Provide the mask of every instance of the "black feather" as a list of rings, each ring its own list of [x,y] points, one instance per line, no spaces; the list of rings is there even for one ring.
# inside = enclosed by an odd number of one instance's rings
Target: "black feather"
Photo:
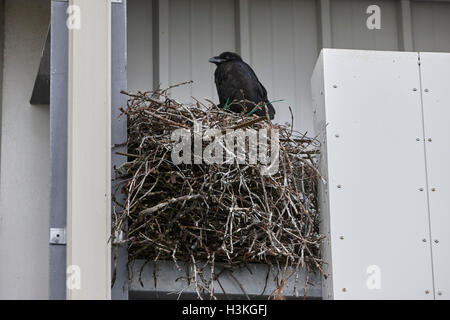
[[[274,119],[275,111],[267,97],[267,92],[250,66],[242,60],[238,54],[230,52],[225,52],[217,56],[212,58],[208,61],[217,65],[215,72],[215,81],[221,108],[227,104],[228,108],[232,111],[240,113],[249,113],[255,108],[255,104],[264,102],[268,110],[270,119]],[[246,103],[243,108],[241,104],[233,103],[245,99],[254,103]],[[254,113],[260,116],[266,116],[265,110],[259,109]]]

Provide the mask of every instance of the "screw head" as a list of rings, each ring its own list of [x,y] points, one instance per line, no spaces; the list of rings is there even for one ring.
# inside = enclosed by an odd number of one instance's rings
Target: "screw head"
[[[439,243],[439,240],[437,239],[433,241],[436,243]]]
[[[429,290],[425,290],[425,294],[429,294],[431,292]]]
[[[430,138],[427,139],[428,142],[432,142],[432,139]]]
[[[337,88],[337,85],[333,85],[333,88]]]
[[[431,191],[434,192],[436,191],[436,188],[431,188]]]
[[[438,295],[441,296],[442,294],[442,292],[440,291],[438,291]]]
[[[342,188],[342,185],[337,185],[337,188],[340,188],[338,189]]]
[[[342,291],[345,292],[348,290],[346,288],[342,288]]]
[[[338,138],[341,136],[339,134],[335,134],[335,137]]]
[[[423,191],[424,189],[423,188],[419,188],[419,191]]]
[[[417,91],[417,88],[413,88],[413,91]]]
[[[429,92],[429,89],[426,89],[423,91],[428,92]]]
[[[340,236],[340,239],[343,240],[344,240],[344,236]]]
[[[422,242],[426,242],[427,241],[424,237],[422,240]]]
[[[416,138],[416,141],[420,141],[420,138]]]

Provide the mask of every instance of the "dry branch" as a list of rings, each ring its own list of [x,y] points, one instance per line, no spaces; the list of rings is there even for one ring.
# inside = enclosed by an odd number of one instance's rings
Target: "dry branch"
[[[149,261],[165,259],[191,264],[191,273],[186,276],[187,284],[194,286],[199,297],[215,298],[214,281],[220,285],[219,274],[214,273],[215,262],[226,263],[230,269],[250,263],[266,263],[278,270],[280,287],[272,296],[279,299],[287,278],[293,273],[287,273],[288,268],[310,272],[320,271],[319,245],[323,237],[318,230],[317,184],[321,181],[316,165],[318,154],[318,142],[297,132],[290,126],[271,123],[262,117],[241,115],[227,112],[210,103],[203,103],[183,104],[171,98],[167,89],[151,92],[125,93],[128,97],[128,106],[122,113],[128,117],[128,130],[127,153],[119,153],[127,158],[127,162],[116,169],[115,181],[117,192],[125,194],[125,202],[116,204],[112,235],[123,233],[123,238],[119,243],[127,243],[130,262],[140,258]],[[278,129],[280,136],[279,171],[271,176],[261,175],[261,164],[249,164],[247,157],[245,164],[229,163],[219,164],[187,164],[175,165],[170,156],[175,142],[171,141],[172,131],[178,128],[192,129],[195,121],[202,123],[202,129],[217,129],[221,132],[231,129]],[[204,275],[210,269],[209,276]]]

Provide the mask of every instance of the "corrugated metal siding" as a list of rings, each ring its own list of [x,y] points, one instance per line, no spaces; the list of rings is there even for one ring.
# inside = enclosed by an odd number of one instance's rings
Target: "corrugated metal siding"
[[[418,51],[437,51],[450,52],[450,2],[422,2],[413,2],[411,7],[412,11],[413,33],[414,49]]]
[[[247,62],[252,66],[267,89],[270,100],[285,99],[274,104],[277,111],[276,121],[290,121],[289,105],[293,108],[295,128],[312,133],[312,110],[310,92],[310,77],[325,36],[330,38],[331,47],[338,48],[384,50],[399,50],[405,47],[410,50],[433,51],[450,51],[450,2],[379,0],[169,0],[153,0],[153,12],[167,12],[168,20],[155,24],[160,30],[152,31],[162,39],[168,32],[168,41],[158,42],[158,36],[152,39],[151,22],[152,18],[150,1],[140,0],[128,0],[129,13],[129,88],[146,90],[152,81],[174,84],[189,80],[195,81],[191,87],[178,88],[173,91],[174,96],[187,102],[191,95],[201,98],[206,97],[218,101],[213,78],[214,66],[207,62],[208,58],[223,51],[240,51]],[[369,30],[366,26],[368,5],[379,5],[381,9],[381,30]],[[151,68],[149,64],[156,57],[156,67]],[[409,37],[414,45],[405,45]],[[329,24],[330,30],[322,29]]]
[[[3,66],[4,44],[4,7],[4,0],[0,0],[0,178],[1,176],[1,157],[2,128],[1,129],[2,121],[2,112],[3,90]]]
[[[311,98],[309,82],[318,51],[317,32],[316,5],[314,0],[301,1],[289,0],[253,0],[249,2],[250,40],[250,58],[249,62],[268,91],[269,101],[284,99],[284,101],[274,103],[277,113],[275,121],[291,123],[291,117],[288,107],[292,107],[296,127],[305,130],[312,129],[310,119],[312,115],[312,109],[310,105]]]
[[[128,40],[128,49],[127,53],[128,57],[127,69],[128,77],[128,86],[130,90],[139,90],[146,91],[152,89],[153,85],[153,51],[154,47],[153,42],[153,8],[152,1],[144,0],[130,0],[128,8],[127,38]]]
[[[170,18],[169,25],[169,84],[175,84],[190,80],[194,80],[194,85],[181,87],[173,90],[173,94],[185,101],[191,100],[189,96],[215,98],[215,90],[213,78],[214,66],[208,63],[209,58],[225,50],[235,51],[235,10],[233,1],[221,0],[169,0],[169,14]]]
[[[331,13],[332,43],[334,48],[357,49],[380,50],[399,50],[399,46],[397,24],[397,5],[396,1],[388,0],[333,0],[331,3]],[[370,5],[378,5],[381,10],[381,30],[371,30],[367,28],[366,22],[369,15],[365,12]]]

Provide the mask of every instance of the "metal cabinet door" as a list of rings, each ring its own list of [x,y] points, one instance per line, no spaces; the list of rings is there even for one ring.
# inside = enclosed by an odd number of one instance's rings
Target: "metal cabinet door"
[[[317,123],[327,123],[323,152],[328,163],[328,207],[321,207],[322,215],[330,230],[328,237],[331,255],[331,287],[332,295],[328,298],[343,299],[433,299],[433,285],[428,215],[419,65],[417,53],[346,50],[328,50],[323,50],[323,88],[312,88],[318,92],[323,90],[324,99],[316,101],[318,112],[324,119],[317,119]]]
[[[435,299],[450,299],[450,53],[420,53],[423,105],[427,168],[428,178],[428,186],[432,244],[435,295]]]

